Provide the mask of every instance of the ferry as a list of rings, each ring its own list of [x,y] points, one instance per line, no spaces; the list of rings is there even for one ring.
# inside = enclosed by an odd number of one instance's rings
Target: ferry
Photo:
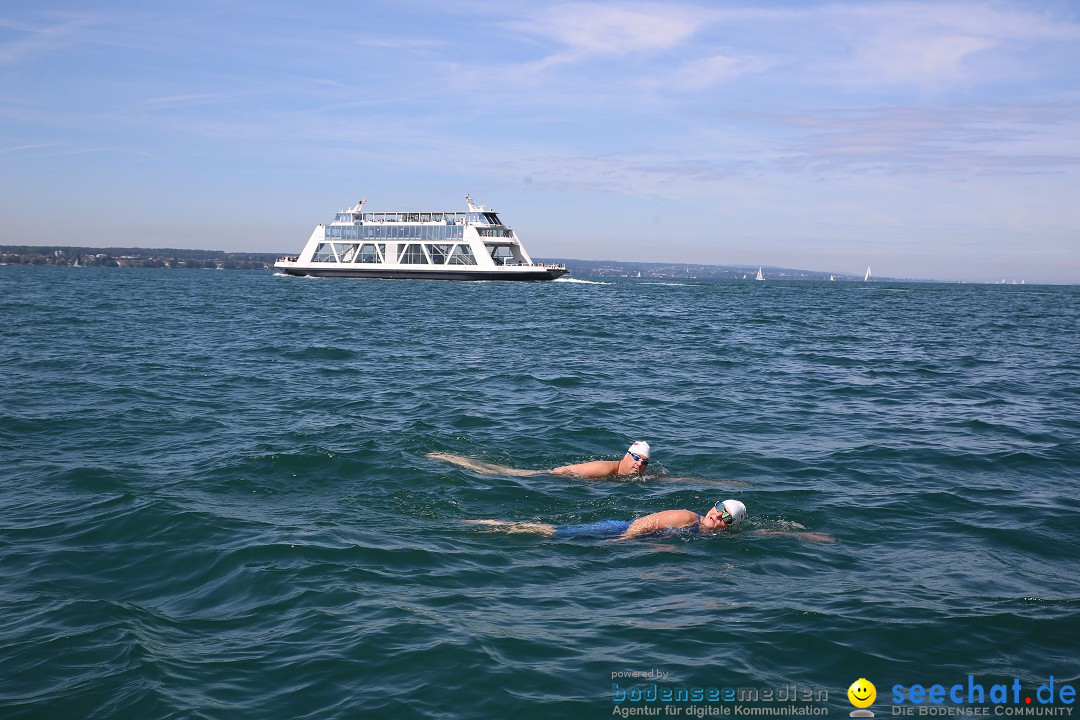
[[[300,254],[280,258],[273,267],[287,274],[301,276],[368,278],[538,281],[553,280],[567,273],[565,265],[534,262],[515,232],[505,225],[494,210],[476,204],[466,195],[466,210],[446,212],[366,212],[366,197],[349,209],[338,212],[331,223],[317,225]]]

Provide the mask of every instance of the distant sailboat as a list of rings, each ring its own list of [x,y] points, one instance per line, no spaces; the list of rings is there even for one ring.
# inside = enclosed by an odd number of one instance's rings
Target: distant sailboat
[[[835,275],[830,275],[829,281],[831,282],[835,282]]]
[[[868,265],[864,279],[864,282],[868,282],[871,281],[872,277],[871,269]]]
[[[756,275],[755,280],[760,281],[764,281],[764,277],[760,266],[759,268]]]

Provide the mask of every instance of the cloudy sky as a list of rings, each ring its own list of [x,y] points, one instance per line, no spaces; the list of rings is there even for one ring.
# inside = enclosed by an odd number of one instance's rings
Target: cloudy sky
[[[459,210],[466,194],[500,211],[535,256],[781,266],[897,277],[1080,283],[1080,4],[1067,0],[1011,2],[472,2],[285,2],[262,0],[164,2],[11,0],[0,5],[0,244],[174,247],[297,253],[314,225],[365,196],[370,210]]]

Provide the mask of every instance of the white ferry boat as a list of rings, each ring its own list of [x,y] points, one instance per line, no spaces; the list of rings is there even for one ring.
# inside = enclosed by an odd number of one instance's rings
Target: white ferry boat
[[[476,204],[466,196],[467,211],[460,212],[365,212],[366,198],[347,210],[338,212],[330,224],[316,226],[300,255],[280,258],[274,267],[290,275],[330,277],[477,280],[553,280],[569,272],[563,264],[534,263],[514,231],[503,224],[495,211]]]

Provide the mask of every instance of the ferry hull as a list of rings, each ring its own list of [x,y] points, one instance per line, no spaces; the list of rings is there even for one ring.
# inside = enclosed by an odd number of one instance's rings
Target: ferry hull
[[[519,270],[502,270],[498,271],[484,270],[447,271],[415,269],[406,270],[383,268],[319,268],[287,266],[283,264],[276,264],[275,268],[287,274],[297,276],[359,278],[447,280],[470,281],[549,281],[568,273],[563,269],[532,268]]]

